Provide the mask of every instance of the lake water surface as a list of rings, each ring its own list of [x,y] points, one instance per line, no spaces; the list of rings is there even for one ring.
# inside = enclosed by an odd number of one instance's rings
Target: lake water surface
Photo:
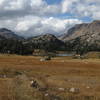
[[[64,57],[73,56],[75,54],[71,53],[60,53],[58,54],[55,55],[59,57]]]

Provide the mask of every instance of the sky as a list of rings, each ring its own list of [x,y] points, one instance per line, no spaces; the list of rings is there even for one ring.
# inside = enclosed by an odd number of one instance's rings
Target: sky
[[[16,32],[16,34],[23,36],[32,36],[49,33],[51,34],[60,35],[68,32],[67,31],[67,30],[72,27],[76,24],[91,22],[94,20],[99,20],[100,18],[100,0],[0,0],[0,28],[7,28],[15,32]]]

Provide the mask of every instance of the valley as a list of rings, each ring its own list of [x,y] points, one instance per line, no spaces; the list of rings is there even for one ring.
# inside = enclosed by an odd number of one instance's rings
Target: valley
[[[98,59],[74,59],[66,57],[55,57],[48,61],[40,61],[41,57],[28,56],[8,55],[7,54],[3,55],[1,53],[0,58],[0,100],[68,100],[66,99],[71,100],[99,100],[100,90],[100,60]],[[32,85],[31,82],[33,81],[37,82],[36,83]]]
[[[22,37],[17,35],[9,29],[3,28],[0,29],[0,100],[100,100],[100,27],[100,21],[94,21],[91,23],[86,23],[76,25],[68,30],[68,32],[64,35],[60,37],[58,37],[52,34],[44,34],[27,38]]]

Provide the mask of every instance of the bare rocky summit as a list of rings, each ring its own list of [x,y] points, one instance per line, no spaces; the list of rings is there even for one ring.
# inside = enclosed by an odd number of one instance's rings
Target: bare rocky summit
[[[72,48],[72,50],[79,51],[83,51],[81,52],[86,51],[84,52],[93,51],[99,51],[100,49],[100,21],[98,20],[96,20],[91,23],[86,23],[75,25],[75,26],[68,30],[67,34],[62,37],[61,40],[65,42],[67,44],[67,48]]]
[[[62,42],[58,39],[57,38],[57,37],[51,34],[44,34],[46,35],[41,35],[29,38],[28,40],[33,41],[31,42],[36,42],[40,43],[45,42]]]
[[[26,41],[32,45],[34,45],[34,48],[44,49],[49,51],[50,49],[50,51],[53,50],[63,49],[65,45],[64,46],[64,42],[60,40],[55,36],[51,34],[44,34],[46,35],[41,35],[29,38],[29,39]]]
[[[100,21],[98,20],[93,21],[92,23],[88,23],[78,24],[73,27],[72,28],[68,30],[67,34],[65,34],[62,38],[62,40],[66,41],[75,39],[76,38],[80,37],[83,38],[81,37],[86,38],[87,41],[92,41],[96,39],[97,40],[99,40],[100,38]]]

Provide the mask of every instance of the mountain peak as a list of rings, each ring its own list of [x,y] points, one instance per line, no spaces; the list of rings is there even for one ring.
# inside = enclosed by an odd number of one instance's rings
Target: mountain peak
[[[100,23],[100,20],[95,20],[91,23]]]
[[[42,37],[51,38],[56,38],[56,36],[52,34],[44,34],[46,35],[41,35]]]
[[[12,31],[6,28],[0,28],[0,32],[4,32],[7,31],[11,32]]]
[[[43,34],[45,35],[34,36],[36,37],[31,37],[30,40],[48,40],[46,41],[56,40],[57,39],[55,35],[51,34]]]
[[[6,39],[14,39],[15,40],[23,38],[17,35],[12,31],[6,28],[0,28],[0,36],[5,38]]]
[[[66,43],[68,48],[70,48],[71,46],[72,50],[76,50],[78,54],[78,52],[84,53],[82,52],[95,51],[99,51],[100,49],[100,20],[96,20],[91,23],[82,24],[76,25],[70,29],[68,30],[67,34],[63,36],[62,40]],[[67,35],[68,34],[70,35]]]
[[[96,20],[91,23],[85,23],[76,25],[68,30],[66,34],[67,35],[64,35],[62,39],[65,41],[74,39],[78,37],[87,36],[91,36],[89,37],[93,36],[93,34],[99,35],[100,31],[100,20]]]

